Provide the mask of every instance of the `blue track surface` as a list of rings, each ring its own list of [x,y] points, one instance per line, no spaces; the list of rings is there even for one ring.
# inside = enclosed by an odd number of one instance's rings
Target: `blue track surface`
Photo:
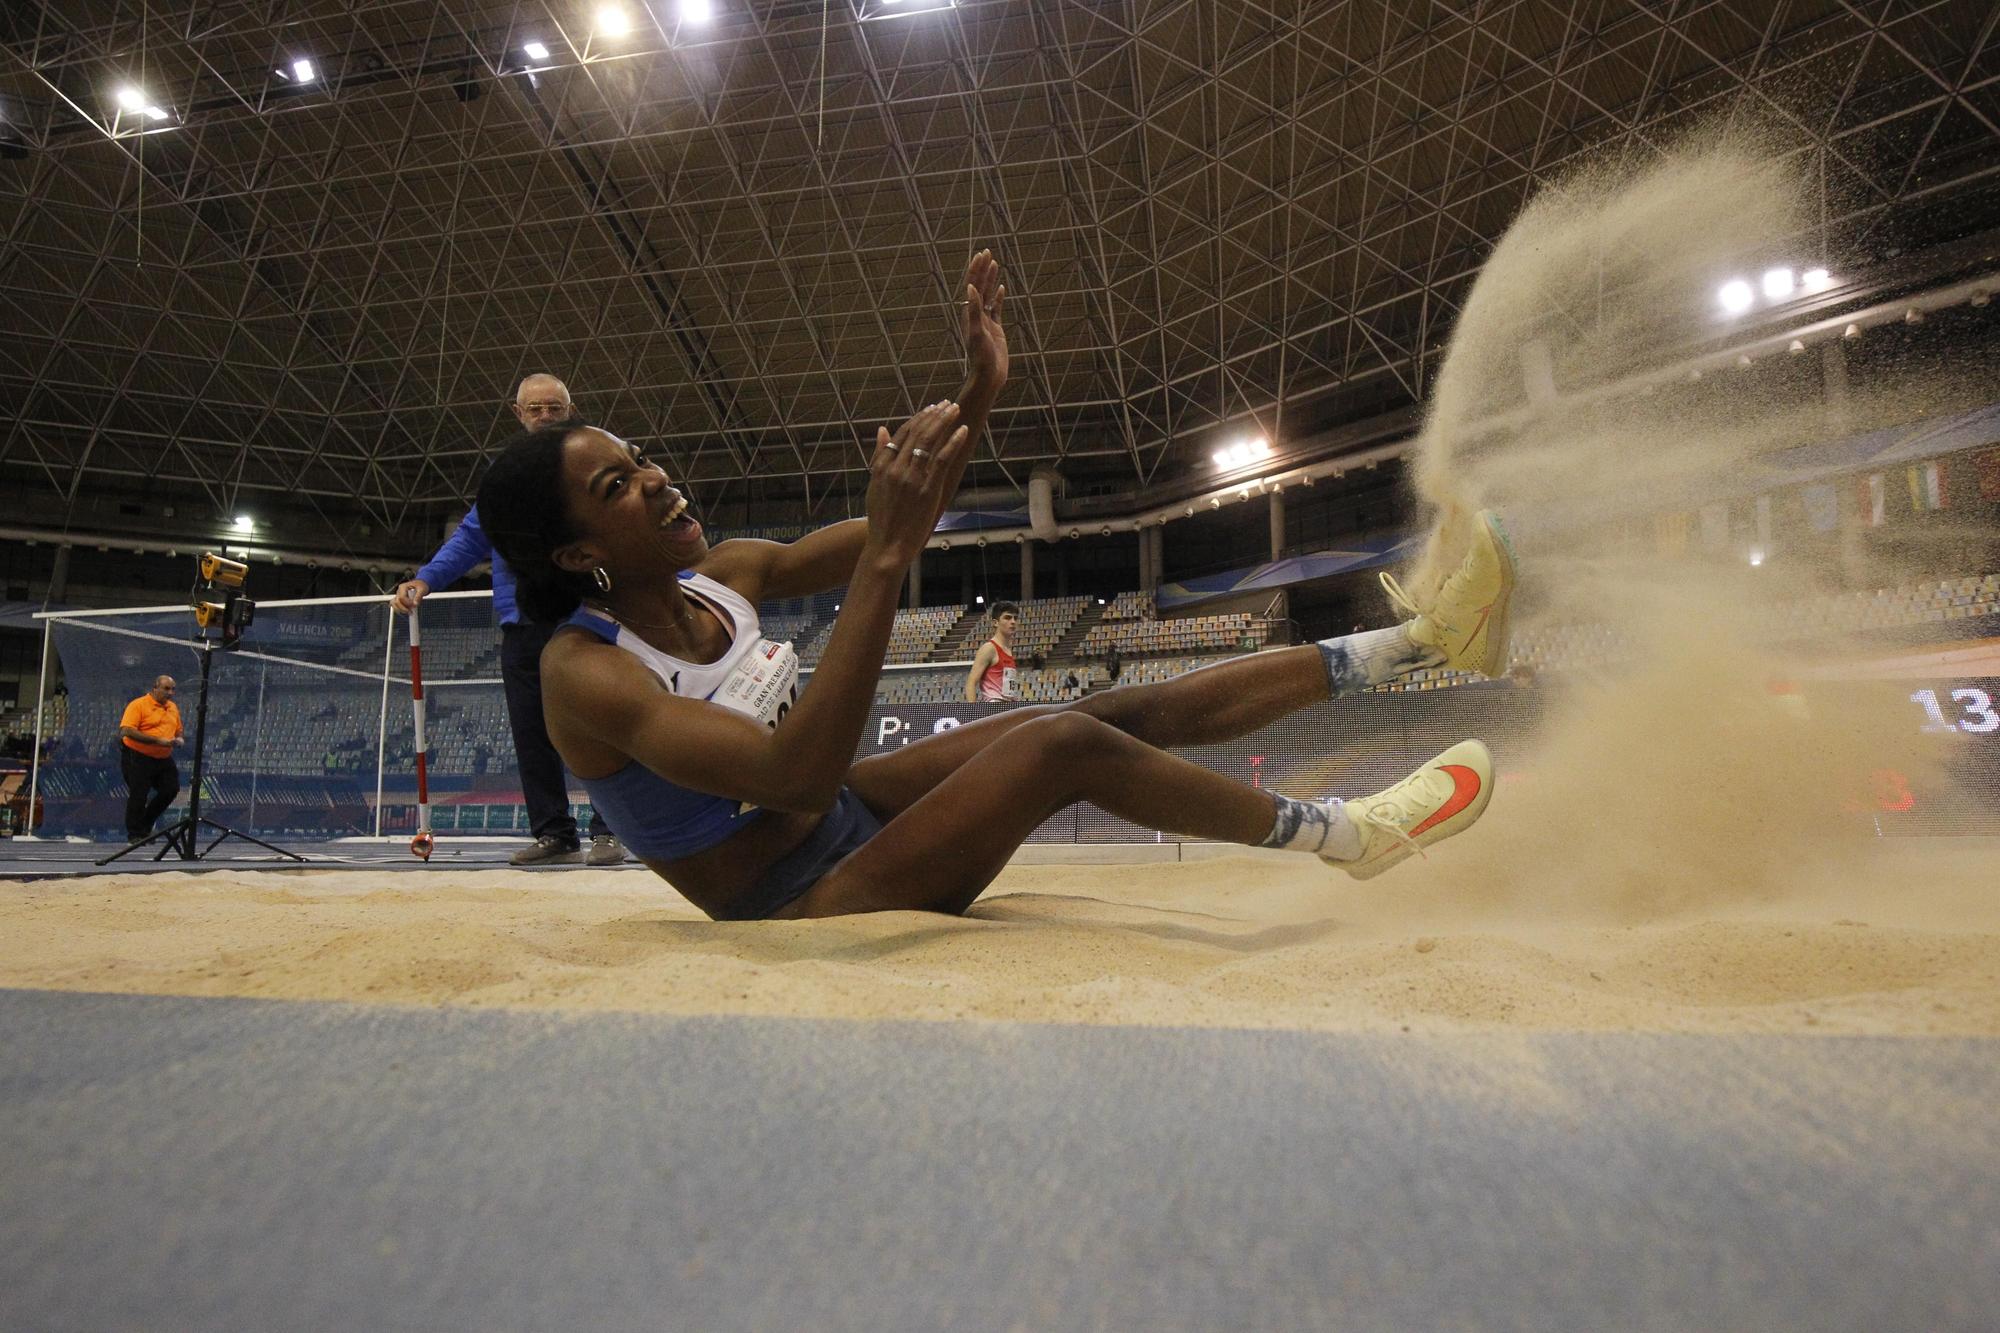
[[[1562,1035],[1433,1037],[545,1014],[0,991],[0,1328],[210,1328],[1053,1328],[1993,1329],[2000,1313],[2000,1041]]]

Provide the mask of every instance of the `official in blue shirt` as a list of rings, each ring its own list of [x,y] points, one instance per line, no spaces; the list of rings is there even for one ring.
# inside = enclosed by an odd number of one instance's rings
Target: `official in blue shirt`
[[[541,653],[555,627],[538,625],[521,617],[515,603],[515,576],[487,538],[474,504],[454,532],[411,580],[397,586],[394,603],[399,610],[411,612],[428,592],[450,586],[480,562],[492,563],[493,607],[502,632],[501,673],[522,786],[536,843],[510,858],[517,865],[560,864],[585,860],[568,800],[568,784],[563,765],[547,733],[542,704],[539,666]],[[510,409],[525,428],[532,430],[568,419],[575,413],[567,387],[552,375],[534,374],[522,380]],[[624,861],[624,850],[601,817],[593,813],[589,865],[610,865]]]

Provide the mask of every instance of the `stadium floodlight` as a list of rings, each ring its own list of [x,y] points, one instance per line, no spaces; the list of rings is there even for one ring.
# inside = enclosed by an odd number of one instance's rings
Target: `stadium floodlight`
[[[615,38],[628,35],[632,29],[632,22],[630,16],[622,7],[615,5],[603,5],[596,11],[596,31],[598,35]]]
[[[680,19],[685,22],[706,23],[713,19],[713,0],[680,0],[678,11]]]
[[[249,515],[238,515],[234,517],[232,525],[235,530],[241,532],[251,532],[255,527],[254,521]]]
[[[975,596],[975,604],[983,605],[985,601],[983,594]]]
[[[883,19],[945,10],[954,7],[958,0],[866,0],[859,18],[863,21]]]
[[[1753,567],[1760,567],[1764,561],[1764,552],[1760,549],[1754,549],[1749,552],[1748,559],[1748,563]]]
[[[1738,278],[1724,283],[1717,293],[1719,303],[1724,311],[1730,314],[1740,314],[1748,310],[1754,302],[1754,292],[1750,284],[1745,280]]]
[[[1809,293],[1824,290],[1832,285],[1832,278],[1827,268],[1817,267],[1805,271],[1800,277],[1801,286]]]
[[[1212,455],[1213,462],[1219,467],[1226,467],[1230,465],[1232,460],[1231,450],[1226,449],[1217,449]]]
[[[147,100],[142,92],[135,87],[128,85],[117,89],[115,97],[118,104],[123,110],[135,112],[143,111],[147,104]]]
[[[155,105],[147,105],[144,109],[144,114],[150,119],[156,121],[166,121],[169,117],[169,112]]]
[[[293,61],[291,67],[293,77],[296,82],[303,84],[312,82],[316,75],[315,66],[310,59],[301,58]]]
[[[1791,296],[1796,286],[1794,271],[1787,267],[1768,269],[1762,276],[1761,284],[1764,295],[1771,300],[1781,300]]]
[[[530,41],[525,43],[522,49],[525,55],[532,60],[541,61],[550,59],[550,50],[544,43],[537,41]]]

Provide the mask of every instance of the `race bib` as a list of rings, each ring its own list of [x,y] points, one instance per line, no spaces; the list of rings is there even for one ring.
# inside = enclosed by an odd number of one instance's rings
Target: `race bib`
[[[775,728],[796,701],[799,670],[799,658],[790,642],[777,643],[761,639],[753,650],[743,655],[711,697],[712,701]]]

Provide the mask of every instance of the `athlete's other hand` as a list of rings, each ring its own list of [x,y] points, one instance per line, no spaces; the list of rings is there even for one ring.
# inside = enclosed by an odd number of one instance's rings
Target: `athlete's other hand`
[[[1007,340],[1002,318],[1006,288],[1000,281],[1000,267],[990,250],[980,250],[969,263],[965,278],[963,330],[969,372],[975,385],[997,395],[1008,379],[1009,360]]]
[[[398,585],[394,593],[393,604],[397,610],[407,613],[414,611],[421,600],[430,590],[429,585],[420,579],[413,579]]]
[[[954,485],[969,446],[969,432],[959,425],[959,405],[946,401],[919,410],[892,437],[886,428],[878,428],[877,444],[871,463],[872,477],[866,499],[869,545],[880,559],[899,568],[907,566],[920,553],[934,529],[948,478]]]

